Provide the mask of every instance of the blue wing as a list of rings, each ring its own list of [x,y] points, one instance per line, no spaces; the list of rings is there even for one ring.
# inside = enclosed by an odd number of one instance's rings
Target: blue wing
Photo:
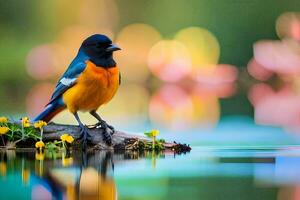
[[[49,122],[54,116],[65,108],[65,105],[62,98],[62,94],[76,83],[77,77],[85,70],[86,66],[86,62],[89,58],[89,57],[85,55],[85,53],[79,50],[79,52],[66,71],[60,79],[55,89],[49,102],[44,109],[38,116],[34,118],[34,121],[43,120],[47,122]]]
[[[77,77],[85,70],[86,66],[86,62],[88,59],[88,57],[83,55],[78,54],[77,56],[70,65],[66,71],[60,79],[53,93],[49,103],[47,105],[51,104],[52,103],[58,99],[66,90],[70,88],[74,85],[76,84]]]

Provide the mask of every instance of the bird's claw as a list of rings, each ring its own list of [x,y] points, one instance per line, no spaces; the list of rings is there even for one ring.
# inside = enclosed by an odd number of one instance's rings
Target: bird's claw
[[[96,123],[96,128],[97,128],[103,129],[103,139],[106,144],[110,146],[111,144],[112,146],[112,135],[113,135],[115,131],[114,127],[108,124],[104,121],[103,121]]]
[[[91,141],[92,137],[89,132],[89,130],[87,126],[80,126],[81,131],[80,132],[80,137],[78,139],[80,140],[82,144],[82,148],[85,149],[86,149],[87,145],[87,142]]]
[[[103,139],[106,144],[110,146],[112,145],[112,137],[113,133],[111,129],[107,127],[108,128],[103,129]]]
[[[115,131],[115,128],[107,123],[106,121],[101,121],[95,124],[96,129],[97,128],[109,128],[112,132],[113,135]]]

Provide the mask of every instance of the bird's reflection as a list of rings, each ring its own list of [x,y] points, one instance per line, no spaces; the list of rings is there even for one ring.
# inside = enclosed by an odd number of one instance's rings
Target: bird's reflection
[[[48,180],[57,187],[58,185],[64,192],[64,199],[72,200],[75,199],[79,199],[86,200],[84,199],[94,200],[92,199],[110,200],[117,199],[116,185],[112,175],[113,171],[113,159],[112,152],[102,151],[100,152],[92,152],[90,153],[86,152],[82,152],[78,154],[74,154],[74,160],[80,160],[80,162],[76,163],[72,166],[67,168],[54,168],[49,171],[49,176]]]
[[[129,151],[119,152],[101,151],[79,152],[75,151],[71,152],[51,151],[46,150],[41,152],[11,151],[0,151],[0,186],[2,183],[2,188],[6,187],[8,191],[26,189],[30,196],[25,195],[21,196],[14,192],[0,193],[0,199],[20,199],[45,200],[49,199],[60,200],[71,200],[84,199],[94,200],[92,199],[104,200],[117,199],[117,189],[113,174],[114,168],[114,163],[119,165],[128,160],[138,160],[142,158],[151,159],[154,170],[156,165],[156,158],[165,156],[162,154],[157,154],[154,152],[141,152]],[[13,186],[5,183],[14,182]]]
[[[91,200],[96,199],[111,200],[116,199],[116,186],[113,177],[110,173],[112,173],[113,169],[113,165],[112,154],[111,152],[106,152],[102,151],[97,154],[91,154],[91,156],[83,152],[83,156],[87,156],[87,160],[83,159],[83,161],[88,161],[83,165],[79,182],[79,199],[87,199]]]

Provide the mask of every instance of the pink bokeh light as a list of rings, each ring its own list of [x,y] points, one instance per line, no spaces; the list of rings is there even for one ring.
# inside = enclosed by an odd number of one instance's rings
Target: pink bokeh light
[[[55,70],[55,66],[56,66],[58,61],[55,54],[55,45],[45,44],[41,45],[34,48],[28,53],[27,58],[27,71],[29,75],[38,80],[44,80],[50,78],[54,76],[56,72]]]
[[[31,88],[27,95],[26,101],[27,107],[27,112],[29,116],[35,116],[40,113],[48,102],[55,87],[55,85],[50,83],[41,83],[36,85]]]
[[[254,106],[255,110],[255,118],[256,122],[260,124],[267,125],[281,126],[285,128],[293,128],[297,127],[300,128],[300,94],[294,91],[288,86],[283,87],[278,91],[274,91],[271,87],[266,84],[255,84],[251,89],[249,93],[249,98]]]
[[[256,79],[261,81],[265,81],[269,79],[273,74],[273,72],[265,68],[264,67],[264,66],[260,64],[253,58],[248,62],[247,69],[250,75],[252,76]]]
[[[149,116],[151,121],[156,124],[163,127],[167,127],[173,130],[182,129],[189,127],[190,123],[193,113],[193,107],[192,100],[186,91],[179,87],[175,85],[165,85],[155,94],[152,97],[149,104]]]
[[[235,94],[237,88],[235,83],[231,83],[213,84],[201,84],[197,83],[199,84],[195,84],[192,90],[197,94],[208,95],[213,95],[219,98],[226,98],[231,96]]]
[[[195,77],[196,81],[203,84],[217,84],[230,83],[235,82],[237,78],[238,72],[235,66],[227,64],[219,64],[214,68],[206,72],[200,73]]]
[[[207,73],[201,73],[196,76],[195,76],[197,83],[195,88],[197,88],[196,91],[201,91],[207,94],[213,94],[217,96],[222,98],[231,96],[235,93],[236,89],[236,85],[235,83],[237,79],[238,75],[238,71],[235,66],[227,64],[219,64],[212,70],[211,70]]]
[[[259,41],[254,44],[254,59],[261,65],[268,70],[279,74],[286,75],[291,75],[300,74],[300,44],[295,41],[291,40],[274,41],[270,40],[265,40],[263,41]]]
[[[156,76],[162,80],[168,82],[176,82],[182,79],[188,75],[191,70],[191,60],[190,55],[188,51],[184,45],[179,42],[171,40],[170,41],[166,40],[162,40],[153,46],[149,53],[148,60],[148,65],[151,72]]]
[[[300,40],[300,13],[298,12],[286,12],[279,16],[276,22],[276,29],[277,33],[280,38],[290,38],[295,40],[299,42]]]

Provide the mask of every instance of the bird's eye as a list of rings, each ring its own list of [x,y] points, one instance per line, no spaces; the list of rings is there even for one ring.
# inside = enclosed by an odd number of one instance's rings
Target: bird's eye
[[[95,44],[96,48],[101,48],[101,44],[102,43],[98,42]]]

